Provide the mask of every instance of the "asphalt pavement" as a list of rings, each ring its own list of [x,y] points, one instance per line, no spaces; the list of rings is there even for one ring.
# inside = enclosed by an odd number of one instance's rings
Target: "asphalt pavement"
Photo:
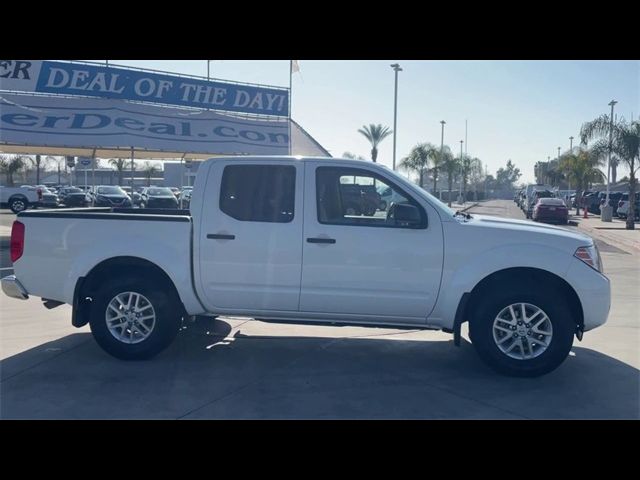
[[[585,334],[583,342],[576,341],[568,359],[554,372],[537,379],[517,379],[500,376],[484,366],[467,340],[456,349],[451,336],[442,332],[269,324],[241,317],[201,318],[188,322],[172,346],[153,360],[141,362],[122,362],[107,355],[94,343],[87,326],[77,330],[70,325],[70,306],[46,310],[36,297],[24,302],[0,295],[0,418],[62,418],[261,419],[371,419],[515,419],[640,418],[640,336],[638,331],[640,298],[640,256],[627,253],[605,242],[600,244],[605,270],[612,283],[612,310],[607,325]],[[512,201],[492,201],[475,206],[469,212],[524,218]]]

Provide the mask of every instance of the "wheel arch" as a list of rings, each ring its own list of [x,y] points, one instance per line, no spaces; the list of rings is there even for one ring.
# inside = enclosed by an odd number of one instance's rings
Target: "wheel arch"
[[[104,260],[96,265],[84,276],[79,278],[74,289],[73,304],[72,325],[80,328],[89,322],[91,299],[104,280],[116,275],[118,271],[126,270],[130,273],[133,272],[138,275],[155,282],[159,282],[167,287],[169,294],[173,296],[172,301],[178,302],[183,315],[187,315],[185,307],[174,283],[166,271],[153,262],[139,257],[129,256],[118,256]]]
[[[532,285],[544,285],[556,291],[562,292],[568,303],[569,308],[575,315],[574,319],[579,330],[584,329],[584,314],[580,300],[576,292],[568,282],[558,275],[547,270],[531,267],[513,267],[496,271],[486,276],[477,283],[470,292],[464,294],[458,305],[454,323],[454,341],[459,344],[461,324],[470,321],[471,315],[479,300],[493,288],[501,288],[514,282],[526,282]]]

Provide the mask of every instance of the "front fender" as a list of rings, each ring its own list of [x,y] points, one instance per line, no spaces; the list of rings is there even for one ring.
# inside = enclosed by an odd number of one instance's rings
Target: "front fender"
[[[547,271],[565,279],[573,257],[563,250],[538,244],[512,244],[491,249],[454,261],[446,258],[439,298],[435,308],[427,322],[445,328],[453,328],[456,311],[464,293],[470,293],[477,284],[488,276],[496,272],[510,268],[519,267],[529,267]]]

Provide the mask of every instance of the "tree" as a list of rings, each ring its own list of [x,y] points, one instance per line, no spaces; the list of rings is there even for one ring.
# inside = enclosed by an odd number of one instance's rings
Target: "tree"
[[[433,194],[437,196],[437,182],[444,163],[444,157],[445,151],[449,151],[449,146],[443,146],[442,153],[439,148],[437,152],[431,159],[432,161],[432,166],[430,170],[433,178]]]
[[[517,182],[521,175],[521,173],[519,169],[515,167],[515,166],[509,158],[505,168],[499,168],[496,173],[496,183],[498,189],[509,190],[514,190],[514,184]]]
[[[364,156],[354,154],[350,152],[347,151],[343,153],[342,158],[350,159],[365,160],[367,159],[363,157]]]
[[[393,132],[389,128],[380,124],[376,125],[371,123],[369,126],[364,126],[358,130],[370,143],[372,147],[371,154],[372,161],[375,163],[377,161],[378,151],[378,146],[381,142]]]
[[[28,157],[32,164],[35,166],[36,170],[36,185],[40,185],[40,171],[45,168],[48,161],[49,157],[45,157],[44,162],[43,160],[41,156],[42,155],[37,154],[34,158]]]
[[[429,163],[433,158],[439,154],[435,146],[429,143],[422,143],[415,146],[411,151],[408,156],[401,160],[399,167],[405,170],[418,172],[419,178],[419,183],[420,187],[424,187],[424,176],[427,171]]]
[[[145,177],[147,181],[147,186],[151,186],[151,179],[153,176],[161,171],[157,166],[148,161],[145,161],[142,170]]]
[[[602,115],[593,121],[587,122],[581,127],[581,141],[585,146],[589,140],[595,139],[596,141],[592,148],[599,153],[610,152],[622,162],[626,163],[629,169],[629,192],[630,206],[627,218],[626,229],[634,230],[635,206],[634,201],[637,181],[636,172],[640,163],[640,122],[634,121],[629,123],[623,118],[610,124],[609,115]],[[610,131],[612,140],[609,145],[609,137]]]
[[[470,183],[473,187],[474,195],[474,201],[478,200],[477,190],[479,184],[483,182],[485,178],[483,166],[482,161],[475,157],[472,161],[470,175]]]
[[[113,158],[107,161],[112,166],[117,170],[118,180],[118,185],[123,185],[124,172],[127,170],[127,167],[130,167],[130,162],[126,159],[121,158],[115,159],[117,158]],[[134,170],[135,168],[135,162],[134,164]]]
[[[471,176],[479,163],[481,169],[481,161],[477,158],[472,158],[468,155],[464,155],[462,159],[461,169],[462,171],[462,178],[463,188],[462,195],[465,202],[467,198],[467,185],[470,181]]]
[[[0,173],[6,174],[6,180],[7,186],[11,187],[14,186],[14,182],[13,175],[25,166],[25,163],[22,157],[16,155],[10,156],[0,155]]]
[[[448,146],[444,152],[443,150],[442,161],[442,166],[447,173],[448,179],[448,206],[451,207],[451,199],[452,195],[453,183],[455,177],[457,173],[460,169],[460,159],[454,156]]]
[[[597,168],[602,165],[602,161],[597,151],[590,150],[583,147],[577,147],[572,153],[564,155],[561,159],[561,169],[576,187],[576,215],[579,215],[582,196],[582,192],[587,188],[589,182],[604,180],[604,174]]]

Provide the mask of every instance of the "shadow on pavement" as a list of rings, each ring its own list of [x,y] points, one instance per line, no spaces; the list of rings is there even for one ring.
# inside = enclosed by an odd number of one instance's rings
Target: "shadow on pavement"
[[[458,350],[450,341],[398,340],[403,336],[364,338],[288,337],[280,336],[246,336],[222,320],[202,319],[186,327],[169,349],[149,362],[121,362],[102,352],[88,333],[73,334],[8,358],[1,362],[0,418],[431,418],[640,418],[640,377],[637,369],[589,349],[574,346],[572,354],[559,369],[544,377],[536,379],[518,379],[499,376],[482,364],[470,344],[465,342]]]

